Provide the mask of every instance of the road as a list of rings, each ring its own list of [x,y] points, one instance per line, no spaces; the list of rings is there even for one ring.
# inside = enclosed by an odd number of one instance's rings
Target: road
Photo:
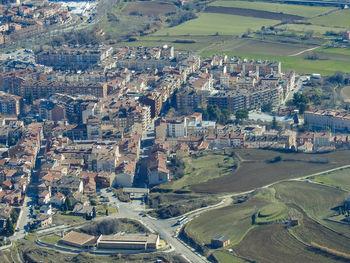
[[[109,204],[118,208],[118,213],[117,213],[109,217],[122,218],[127,218],[134,219],[139,221],[152,231],[158,233],[162,239],[163,239],[185,258],[190,262],[196,263],[200,263],[207,262],[205,258],[182,242],[177,238],[176,233],[179,226],[175,226],[176,221],[177,223],[177,218],[165,219],[155,219],[141,212],[145,210],[144,204],[142,200],[134,200],[130,203],[125,203],[121,202],[115,197],[114,197],[112,192],[107,193],[106,189],[102,189],[101,192],[102,195],[108,197],[110,201]]]
[[[18,220],[17,221],[16,230],[17,228],[20,230],[15,232],[13,236],[9,237],[11,241],[15,241],[24,238],[26,232],[28,232],[29,224],[31,220],[31,218],[30,207],[35,205],[35,199],[36,193],[32,191],[33,190],[29,187],[28,187],[26,192],[26,196],[22,206],[20,207],[21,209]],[[31,181],[31,185],[36,184],[38,181],[38,174],[40,170],[41,162],[41,158],[43,158],[46,144],[46,140],[42,140],[40,150],[37,157],[35,170],[33,171]]]

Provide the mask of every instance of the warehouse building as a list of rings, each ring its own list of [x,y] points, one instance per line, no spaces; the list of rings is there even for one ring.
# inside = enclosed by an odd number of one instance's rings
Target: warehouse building
[[[126,234],[118,233],[114,235],[101,235],[97,240],[97,247],[104,249],[120,249],[141,250],[153,250],[158,248],[159,242],[159,235],[153,234]]]

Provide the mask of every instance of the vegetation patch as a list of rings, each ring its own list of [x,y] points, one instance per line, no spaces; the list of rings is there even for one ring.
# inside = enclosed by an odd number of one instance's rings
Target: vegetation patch
[[[235,164],[234,155],[230,149],[227,149],[223,151],[210,151],[197,154],[182,158],[185,168],[183,171],[183,176],[176,176],[175,180],[178,179],[162,185],[158,187],[164,189],[179,190],[190,190],[192,185],[195,185],[199,183],[206,182],[211,179],[221,177],[230,174],[236,168]]]
[[[120,219],[108,219],[90,224],[79,229],[82,232],[87,234],[94,235],[96,236],[101,234],[106,235],[114,234],[120,232],[128,232],[132,233],[135,232],[139,232],[148,233],[148,229],[140,223],[138,221],[124,218]]]
[[[167,218],[179,216],[183,214],[196,209],[206,207],[218,203],[219,201],[216,197],[208,195],[198,194],[193,193],[184,191],[174,191],[176,192],[168,191],[162,192],[153,192],[149,195],[148,200],[148,206],[154,209],[154,215],[161,218]]]
[[[255,219],[255,223],[258,224],[264,224],[271,223],[277,220],[284,218],[287,214],[287,209],[284,203],[275,202],[264,207],[256,214]]]
[[[52,245],[56,244],[57,244],[57,243],[61,238],[60,236],[56,235],[52,234],[54,235],[47,235],[40,238],[40,241],[45,242],[43,243],[54,244]]]

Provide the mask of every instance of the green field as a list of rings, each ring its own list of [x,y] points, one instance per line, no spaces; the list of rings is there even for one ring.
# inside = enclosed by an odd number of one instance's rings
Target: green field
[[[245,260],[236,257],[230,253],[226,251],[216,251],[218,252],[214,252],[215,257],[217,258],[220,263],[241,263],[250,262]]]
[[[224,35],[239,35],[247,31],[248,29],[255,30],[259,29],[263,26],[272,26],[280,22],[276,20],[263,19],[250,17],[244,17],[240,16],[223,14],[205,13],[200,13],[198,18],[186,22],[177,26],[169,28],[165,28],[158,31],[155,35],[177,35],[181,36],[192,35],[213,35],[217,33]]]
[[[304,182],[290,181],[277,184],[267,189],[262,189],[247,201],[207,212],[192,220],[186,227],[186,232],[200,244],[207,245],[212,237],[219,235],[223,235],[231,239],[231,245],[228,247],[233,249],[235,257],[225,249],[211,250],[220,262],[242,262],[237,256],[260,262],[325,262],[337,262],[335,260],[308,248],[307,244],[314,242],[336,250],[346,252],[350,247],[348,225],[328,221],[327,217],[337,212],[332,209],[343,203],[347,195],[344,191],[323,185]],[[287,228],[282,224],[274,221],[278,219],[288,220],[292,216],[298,218],[300,224],[296,227]],[[253,215],[263,221],[253,223]],[[262,156],[257,156],[257,160],[262,159]]]
[[[40,237],[40,241],[41,241],[45,243],[52,244],[57,244],[57,243],[61,238],[60,236],[56,235],[52,234],[54,235],[48,235],[41,238]]]
[[[316,176],[313,180],[313,181],[321,183],[332,186],[338,187],[346,191],[350,191],[350,169],[343,169],[337,171],[320,175]],[[350,88],[347,90],[350,91]]]
[[[295,24],[284,24],[277,27],[278,28],[279,28],[287,30],[301,32],[314,31],[315,33],[324,34],[328,31],[333,31],[338,33],[347,30],[344,28],[340,28],[327,26],[317,25],[296,24]]]
[[[348,9],[344,10],[342,10],[338,12],[333,13],[329,15],[318,17],[311,20],[312,23],[315,24],[323,25],[328,26],[332,26],[345,28],[349,28],[350,26],[350,18],[349,20],[350,14],[350,10]]]
[[[221,0],[220,1],[216,1],[210,4],[212,6],[235,7],[240,8],[244,8],[260,10],[274,12],[278,13],[283,12],[281,13],[296,15],[306,17],[313,17],[318,15],[323,14],[335,9],[336,8],[330,7],[308,6],[288,4],[269,3],[265,2],[241,1],[235,1],[229,0],[225,1]]]
[[[269,204],[266,200],[260,198],[256,198],[247,201],[244,203],[213,210],[198,217],[191,221],[186,227],[187,233],[203,244],[209,244],[211,239],[212,238],[218,235],[223,235],[230,238],[232,244],[236,244],[239,243],[248,231],[256,226],[252,224],[252,217],[259,209],[259,208]]]
[[[336,48],[320,47],[322,48],[318,48],[317,51],[321,51],[322,52],[338,54],[342,55],[346,55],[350,56],[350,48]]]
[[[211,179],[219,177],[224,176],[231,173],[233,169],[234,161],[233,157],[230,156],[230,151],[226,154],[222,151],[215,151],[213,152],[207,152],[202,154],[197,157],[187,157],[183,158],[185,165],[184,175],[182,178],[160,186],[162,188],[166,188],[174,190],[183,189],[187,189],[191,186],[199,183],[206,182]]]
[[[258,213],[256,214],[255,223],[258,224],[262,224],[275,221],[284,218],[287,214],[287,209],[285,205],[285,204],[278,202],[274,202],[260,209]]]
[[[320,220],[320,221],[333,214],[332,208],[339,206],[346,199],[347,193],[341,190],[330,187],[317,184],[301,182],[287,182],[276,185],[275,186],[277,192],[276,197],[281,200],[285,202],[292,203],[298,206],[304,210],[312,219]]]

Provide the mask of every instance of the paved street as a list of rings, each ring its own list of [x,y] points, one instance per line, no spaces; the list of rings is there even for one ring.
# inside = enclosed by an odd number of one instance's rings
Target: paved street
[[[151,230],[158,233],[162,239],[163,239],[169,244],[178,252],[182,254],[189,262],[197,263],[207,262],[204,257],[203,257],[194,251],[179,240],[176,236],[176,228],[180,226],[174,226],[178,218],[165,219],[167,220],[158,219],[147,216],[143,216],[140,214],[144,209],[144,203],[140,200],[134,200],[130,203],[120,202],[115,196],[114,198],[112,192],[108,193],[105,188],[101,192],[102,195],[108,197],[110,201],[110,205],[116,206],[118,209],[118,213],[113,216],[119,218],[128,218],[138,220]]]

